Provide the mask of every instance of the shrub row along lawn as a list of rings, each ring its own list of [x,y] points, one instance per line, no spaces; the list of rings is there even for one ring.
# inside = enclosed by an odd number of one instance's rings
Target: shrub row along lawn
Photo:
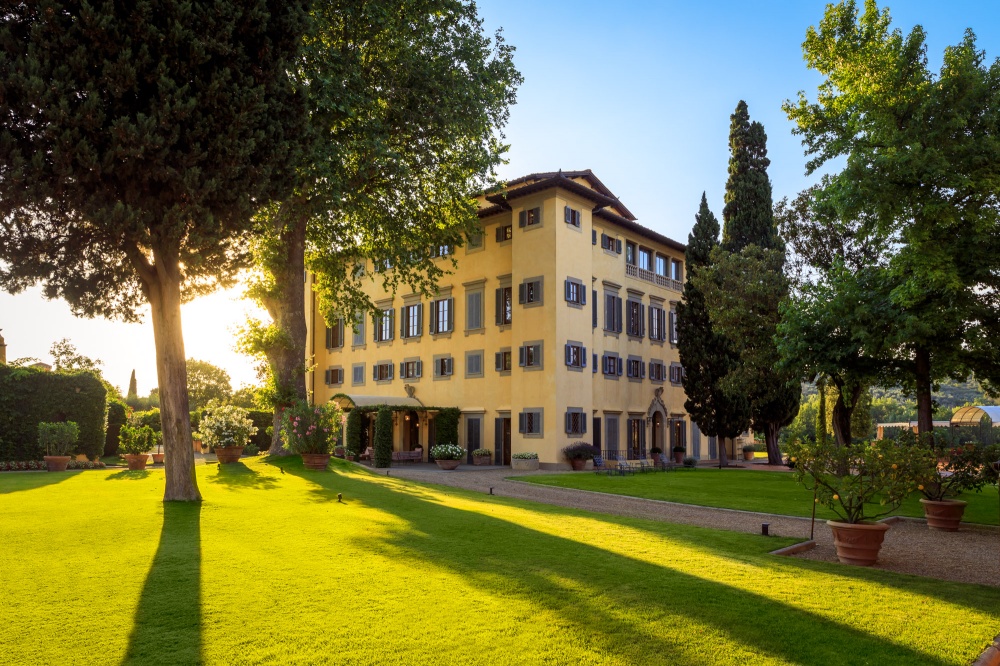
[[[472,664],[969,664],[990,641],[1000,625],[1000,590],[768,555],[789,540],[615,517],[379,477],[337,460],[333,472],[307,472],[296,458],[270,463],[259,459],[235,466],[200,466],[197,475],[206,501],[200,505],[162,504],[163,472],[0,473],[0,541],[5,555],[0,593],[0,661],[7,663],[207,663]]]
[[[813,493],[797,483],[791,473],[745,470],[723,470],[708,468],[694,468],[662,473],[649,473],[623,477],[600,475],[592,473],[525,476],[517,480],[553,486],[594,491],[704,506],[808,517],[812,511]],[[974,492],[965,493],[960,499],[968,502],[963,520],[974,523],[998,525],[1000,514],[996,486],[988,486],[978,493]],[[923,509],[919,502],[920,494],[915,492],[902,506],[897,513],[904,516],[923,517]],[[836,517],[834,513],[819,505],[816,518],[831,519]]]

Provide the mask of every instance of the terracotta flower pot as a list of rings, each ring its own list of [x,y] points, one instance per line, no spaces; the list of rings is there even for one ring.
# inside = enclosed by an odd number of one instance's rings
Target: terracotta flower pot
[[[574,471],[583,471],[586,467],[587,459],[573,458],[575,459],[568,459]]]
[[[301,454],[304,465],[306,469],[323,471],[327,469],[327,466],[331,457],[329,453],[324,454],[318,453],[305,453]]]
[[[921,498],[920,502],[923,506],[928,528],[945,531],[958,531],[967,502],[959,500],[951,500],[935,501]]]
[[[245,447],[241,446],[220,447],[216,446],[214,450],[219,463],[234,463],[238,462]]]
[[[148,460],[148,454],[142,453],[144,454],[125,454],[124,456],[127,462],[129,470],[144,470]]]
[[[752,461],[754,458],[754,451],[744,451],[743,454],[744,461]]]
[[[861,523],[854,524],[828,520],[827,524],[832,528],[838,558],[841,563],[863,566],[870,566],[877,563],[879,552],[889,525],[884,523],[875,523],[871,524]]]
[[[685,452],[681,451],[672,451],[675,464],[682,464]]]
[[[153,461],[153,465],[159,465],[163,464],[165,454],[161,453],[154,453],[151,454]]]
[[[50,472],[57,472],[66,471],[69,463],[73,458],[70,456],[43,456],[44,460],[47,466],[47,470]]]
[[[489,465],[491,462],[491,456],[473,456],[473,464],[477,466]]]
[[[454,470],[461,464],[461,460],[435,460],[436,464],[443,470]]]

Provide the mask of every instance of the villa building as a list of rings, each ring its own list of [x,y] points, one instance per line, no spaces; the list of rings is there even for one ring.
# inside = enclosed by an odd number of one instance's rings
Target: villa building
[[[458,267],[439,281],[437,296],[430,300],[413,293],[386,294],[373,279],[370,294],[383,315],[327,326],[308,298],[309,338],[315,366],[306,381],[317,403],[335,399],[347,409],[388,403],[395,408],[394,448],[399,451],[427,450],[435,441],[434,408],[460,407],[459,445],[469,450],[489,448],[496,464],[509,464],[513,452],[537,452],[543,467],[567,466],[559,451],[568,444],[582,440],[630,458],[645,458],[653,445],[668,453],[677,445],[696,458],[715,458],[716,440],[703,437],[685,413],[681,367],[676,346],[675,307],[682,295],[685,246],[637,223],[635,217],[591,171],[534,174],[509,182],[505,191],[479,197],[482,232],[461,248],[438,247],[439,256],[456,258]]]

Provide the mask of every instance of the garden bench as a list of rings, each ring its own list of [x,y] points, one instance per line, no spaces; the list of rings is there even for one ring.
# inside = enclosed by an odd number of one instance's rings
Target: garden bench
[[[658,468],[662,471],[674,470],[676,466],[673,462],[667,460],[666,455],[661,453],[662,454],[658,454],[654,460],[654,468]]]
[[[593,467],[595,474],[605,474],[609,476],[618,473],[617,469],[608,466],[602,456],[598,455],[593,458]]]
[[[413,463],[418,462],[422,462],[423,454],[422,450],[417,450],[413,451],[393,451],[391,458],[392,462],[408,462]]]
[[[364,452],[360,454],[359,459],[362,460],[372,460],[373,452],[372,447],[367,447]]]

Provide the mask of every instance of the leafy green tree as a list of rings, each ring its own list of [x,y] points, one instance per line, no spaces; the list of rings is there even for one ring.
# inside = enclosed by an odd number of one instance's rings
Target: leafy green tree
[[[259,387],[248,385],[244,385],[232,392],[227,403],[249,410],[256,410],[260,407],[259,398]]]
[[[210,402],[228,403],[232,393],[230,377],[225,370],[206,361],[194,359],[188,359],[186,363],[188,396],[191,410],[200,410],[208,406]]]
[[[393,448],[393,416],[392,411],[387,405],[383,405],[378,408],[375,424],[373,455],[373,465],[378,468],[390,467]]]
[[[309,131],[317,137],[292,194],[260,215],[260,232],[255,245],[258,272],[247,293],[270,314],[271,323],[251,322],[245,329],[242,350],[264,360],[263,375],[277,417],[282,405],[305,396],[306,334],[302,274],[307,267],[314,273],[318,306],[329,323],[344,315],[348,330],[356,312],[375,310],[364,288],[375,280],[391,291],[404,284],[423,294],[433,293],[437,279],[452,265],[433,256],[431,248],[462,245],[468,235],[479,232],[474,195],[491,183],[506,147],[500,134],[521,79],[512,63],[512,52],[499,31],[492,40],[484,32],[474,3],[464,0],[379,0],[363,3],[330,0],[313,3],[310,28],[296,74],[311,108]],[[380,273],[362,270],[367,264],[393,267]],[[270,453],[282,452],[276,439]]]
[[[180,303],[232,281],[245,261],[252,214],[269,200],[286,196],[304,141],[305,106],[287,75],[301,48],[307,2],[209,0],[201,2],[139,0],[127,3],[6,4],[0,20],[0,287],[15,293],[40,281],[48,298],[63,297],[76,314],[137,321],[146,303],[151,307],[164,426],[166,500],[199,500],[191,442]]]
[[[87,357],[79,353],[75,346],[68,338],[64,338],[52,344],[50,352],[54,359],[53,370],[57,372],[64,372],[68,373],[84,371],[94,374],[104,386],[110,399],[121,400],[121,395],[119,389],[104,378],[102,369],[103,361]]]
[[[780,318],[779,305],[788,293],[789,285],[784,273],[785,247],[779,236],[774,217],[771,186],[766,172],[771,160],[767,159],[766,134],[760,122],[750,121],[746,103],[741,100],[731,118],[729,176],[726,186],[722,246],[713,250],[710,269],[694,282],[703,293],[713,326],[738,353],[739,361],[721,381],[720,387],[732,396],[744,395],[749,404],[752,428],[765,437],[769,464],[782,464],[778,442],[780,430],[791,422],[797,413],[801,394],[801,383],[793,370],[778,368],[780,354],[773,338]]]
[[[715,333],[702,292],[691,278],[710,268],[712,252],[718,245],[719,223],[709,207],[704,193],[685,252],[687,271],[682,302],[677,305],[677,319],[678,349],[684,370],[685,408],[702,433],[710,437],[734,438],[749,427],[749,407],[742,393],[728,393],[722,389],[721,380],[738,364],[738,357],[725,337]],[[719,447],[720,464],[727,465],[725,445]]]
[[[875,233],[890,241],[883,246],[894,285],[890,293],[893,306],[899,310],[896,361],[907,376],[903,386],[916,394],[918,429],[923,433],[932,430],[933,383],[947,377],[962,379],[973,373],[996,386],[1000,370],[1000,339],[990,332],[1000,328],[1000,310],[995,302],[1000,246],[998,234],[1000,173],[1000,64],[987,65],[970,29],[960,44],[946,48],[941,73],[934,75],[928,70],[924,29],[917,25],[906,35],[891,26],[890,14],[869,0],[860,15],[856,3],[850,0],[828,6],[820,25],[809,29],[803,47],[806,63],[824,77],[814,103],[801,92],[796,102],[786,101],[783,108],[804,140],[810,174],[834,159],[845,166],[816,189],[816,199],[843,220],[865,219]]]

